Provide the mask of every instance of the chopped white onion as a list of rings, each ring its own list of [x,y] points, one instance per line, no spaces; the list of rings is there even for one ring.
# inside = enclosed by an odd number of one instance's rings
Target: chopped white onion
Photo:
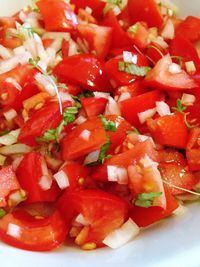
[[[120,102],[131,98],[131,94],[129,92],[126,92],[122,93],[118,99],[118,102]]]
[[[93,92],[94,96],[97,98],[102,98],[109,99],[107,98],[111,95],[109,93],[99,92]]]
[[[69,47],[68,56],[70,56],[78,54],[79,52],[78,53],[79,49],[77,43],[75,42],[71,39],[69,42]]]
[[[14,130],[10,132],[9,133],[2,136],[0,136],[0,144],[5,145],[11,145],[16,143],[19,135],[20,133],[20,129],[15,129],[17,130]]]
[[[11,109],[8,111],[3,113],[5,118],[6,118],[7,121],[11,121],[17,116],[17,112],[13,109]]]
[[[50,189],[53,181],[52,180],[50,176],[48,175],[42,175],[41,178],[40,178],[38,183],[42,190],[46,191]]]
[[[56,94],[55,88],[53,84],[50,81],[45,75],[41,73],[37,73],[35,76],[35,80],[43,87],[45,91],[49,93],[50,95],[55,96]]]
[[[127,51],[123,51],[123,61],[127,63],[132,63],[132,57],[133,57],[131,52]]]
[[[45,32],[42,37],[42,39],[52,39],[63,38],[67,40],[70,40],[70,34],[66,32]]]
[[[88,224],[88,223],[84,217],[83,214],[79,213],[81,214],[77,215],[76,219],[75,217],[75,222],[85,226],[89,225]]]
[[[149,109],[143,112],[138,113],[138,117],[141,124],[145,123],[148,118],[150,118],[154,116],[156,112],[156,108],[151,108],[153,109]]]
[[[60,171],[53,175],[53,176],[57,183],[60,189],[64,189],[68,187],[69,187],[70,183],[69,184],[69,179],[66,173],[62,170],[60,170]]]
[[[5,82],[12,84],[18,91],[21,91],[22,89],[21,85],[13,78],[10,77],[6,79]]]
[[[19,190],[15,192],[10,194],[9,197],[8,202],[9,206],[13,206],[12,207],[17,205],[26,199],[26,194],[24,190]]]
[[[177,216],[181,216],[185,214],[188,210],[188,208],[180,204],[179,203],[179,207],[171,213],[173,213],[173,214]]]
[[[183,93],[185,94],[182,95],[181,102],[182,104],[186,106],[188,106],[193,105],[196,100],[196,97],[194,95],[190,94]]]
[[[92,9],[90,7],[86,6],[85,9],[86,12],[91,15],[92,13]]]
[[[170,73],[175,74],[182,72],[181,71],[181,69],[180,65],[179,65],[175,63],[172,63],[169,65],[169,69],[168,69]]]
[[[59,92],[59,95],[62,103],[67,101],[71,101],[69,102],[74,103],[74,101],[72,97],[69,93],[65,92]]]
[[[20,156],[16,158],[15,158],[13,162],[12,163],[13,170],[16,171],[22,160],[23,160],[24,156]]]
[[[174,25],[171,19],[168,19],[165,25],[163,30],[162,31],[161,36],[165,39],[173,40],[174,38],[175,33],[174,26]]]
[[[118,167],[116,166],[108,165],[107,168],[108,181],[115,182],[117,182],[119,184],[127,184],[128,182],[128,176],[127,169],[125,168]]]
[[[189,74],[197,72],[196,71],[196,67],[193,61],[187,61],[189,62],[185,62],[185,64],[186,70]]]
[[[49,174],[49,173],[46,162],[43,158],[41,161],[41,168],[42,174],[48,176]]]
[[[13,69],[19,64],[19,60],[18,56],[14,56],[10,58],[5,60],[1,60],[0,63],[0,74],[2,74],[9,71]]]
[[[20,238],[21,236],[21,229],[18,225],[11,223],[8,224],[7,233],[6,231],[7,235],[8,235],[15,238]]]
[[[157,44],[163,48],[164,49],[168,48],[168,45],[161,36],[156,37],[154,40],[153,38],[153,42]]]
[[[116,101],[110,96],[108,98],[108,102],[106,106],[105,113],[105,115],[121,115],[121,112],[119,107]]]
[[[8,59],[12,57],[13,56],[12,52],[13,51],[7,48],[2,45],[0,45],[0,57],[3,59]]]
[[[145,168],[156,167],[157,168],[159,164],[158,163],[153,161],[146,153],[145,156],[140,160],[140,164]]]
[[[106,236],[106,237],[102,242],[106,245],[111,248],[116,249],[124,245],[130,241],[134,238],[139,234],[140,229],[135,223],[132,219],[129,218],[127,222],[126,222],[119,228],[115,230]]]
[[[86,117],[85,117],[81,115],[75,120],[75,123],[79,125],[83,123],[87,120]]]
[[[90,138],[91,132],[86,129],[84,130],[83,130],[79,136],[81,138],[86,141],[88,141]]]
[[[161,116],[169,115],[171,114],[170,109],[170,108],[167,103],[166,103],[163,101],[157,101],[156,104],[156,109],[157,113]]]
[[[21,154],[28,153],[32,151],[32,148],[24,144],[14,144],[12,145],[0,147],[0,154],[7,155],[17,154]]]
[[[98,160],[100,152],[100,150],[95,150],[97,151],[94,151],[88,154],[85,159],[84,162],[85,165],[95,162]]]

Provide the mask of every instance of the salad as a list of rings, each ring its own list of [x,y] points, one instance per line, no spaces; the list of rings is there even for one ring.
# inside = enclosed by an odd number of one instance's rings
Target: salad
[[[34,251],[46,251],[54,249],[70,239],[83,250],[90,250],[105,246],[117,249],[133,239],[146,227],[169,216],[182,214],[185,210],[184,202],[198,200],[200,195],[199,171],[200,165],[200,19],[192,16],[181,20],[176,17],[177,7],[170,2],[163,0],[70,0],[38,0],[11,17],[0,17],[0,196],[0,240],[14,247]]]

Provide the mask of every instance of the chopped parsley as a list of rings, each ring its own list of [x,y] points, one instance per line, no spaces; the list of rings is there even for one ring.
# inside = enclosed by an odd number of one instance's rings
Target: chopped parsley
[[[127,131],[126,134],[128,135],[133,133],[138,134],[140,134],[137,128],[135,128],[131,131]]]
[[[128,28],[128,32],[133,33],[135,33],[133,34],[137,33],[139,26],[137,23],[133,25]]]
[[[0,219],[4,217],[6,215],[6,211],[2,208],[0,208]]]
[[[142,193],[137,195],[137,199],[134,202],[135,205],[141,207],[147,208],[151,207],[155,198],[161,196],[162,194],[162,192],[152,192],[150,193]]]
[[[99,115],[99,117],[101,120],[106,131],[116,132],[117,130],[117,129],[114,122],[107,120],[103,115]]]
[[[138,76],[142,77],[146,76],[148,72],[151,68],[147,66],[144,66],[140,67],[135,64],[122,61],[119,61],[118,64],[118,70],[121,72],[125,72],[129,74]]]
[[[178,112],[182,114],[184,118],[184,121],[188,129],[192,129],[198,126],[196,125],[192,125],[188,122],[187,117],[188,113],[185,113],[185,112],[187,108],[186,106],[182,105],[181,100],[182,99],[177,99],[176,104],[177,106],[176,107],[172,107],[172,111],[173,110],[176,112]]]

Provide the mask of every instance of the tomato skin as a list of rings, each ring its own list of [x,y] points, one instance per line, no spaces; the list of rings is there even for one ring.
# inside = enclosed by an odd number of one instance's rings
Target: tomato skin
[[[32,152],[27,154],[26,154],[20,163],[16,171],[16,174],[20,184],[22,188],[23,189],[27,192],[27,196],[26,203],[45,202],[51,202],[55,201],[58,196],[60,192],[59,188],[58,187],[54,181],[50,189],[45,191],[40,187],[39,182],[39,181],[43,174],[42,173],[41,164],[44,159],[44,158],[40,153],[36,152]]]
[[[71,0],[71,3],[75,5],[75,11],[77,12],[79,8],[85,9],[86,7],[90,7],[92,10],[92,16],[93,16],[98,20],[102,19],[103,15],[103,10],[105,6],[105,2],[104,2],[100,0],[83,0],[85,1],[79,0]]]
[[[0,195],[0,208],[5,207],[7,206],[7,202],[6,200],[10,193],[11,193],[20,189],[21,189],[20,185],[12,168],[12,166],[5,166],[7,167],[3,167],[0,171],[0,182],[1,186]]]
[[[91,117],[96,116],[104,112],[108,100],[106,98],[100,97],[99,98],[95,97],[91,97],[87,98],[82,98],[81,101],[82,106],[84,109],[88,117]]]
[[[146,155],[149,155],[153,160],[157,159],[157,154],[154,149],[151,141],[147,140],[147,141],[140,143],[136,144],[134,148],[131,149],[120,154],[114,155],[110,158],[105,160],[103,164],[100,166],[96,167],[92,173],[91,177],[96,180],[104,182],[108,181],[108,179],[107,166],[112,165],[110,166],[115,166],[119,167],[128,168],[128,166],[133,165]]]
[[[175,36],[170,45],[170,55],[173,56],[181,56],[183,60],[183,62],[192,61],[193,61],[197,69],[199,69],[200,65],[200,61],[198,55],[198,54],[192,43],[187,39],[185,37],[182,32],[182,34],[178,33]]]
[[[147,47],[146,54],[146,55],[152,62],[156,64],[161,58],[162,60],[162,55],[164,55],[168,53],[168,50],[164,49],[160,46],[157,44],[153,42]]]
[[[170,192],[166,187],[165,189],[165,194],[167,202],[167,205],[165,210],[164,210],[160,207],[156,207],[144,208],[136,206],[133,205],[130,211],[130,216],[139,227],[145,227],[154,223],[155,222],[160,220],[168,216],[175,210],[178,208],[178,204]]]
[[[78,35],[81,39],[86,40],[89,45],[89,48],[90,52],[95,53],[96,56],[101,59],[104,59],[107,55],[109,51],[111,43],[112,35],[112,28],[110,27],[101,26],[94,24],[90,24],[92,23],[88,24],[80,24],[77,29],[78,31]]]
[[[108,76],[114,88],[116,88],[120,86],[127,85],[134,82],[134,81],[139,79],[142,78],[135,75],[129,74],[125,72],[122,72],[118,70],[118,63],[121,61],[123,61],[123,57],[124,56],[120,55],[107,61],[105,65],[105,69]],[[135,61],[135,64],[141,67],[142,66],[148,66],[148,62],[145,56],[142,55],[137,53],[132,53],[133,56]]]
[[[178,25],[176,29],[176,33],[184,34],[184,37],[189,40],[193,42],[196,41],[198,41],[200,37],[200,19],[196,17],[190,16],[188,16],[187,18]]]
[[[120,102],[119,104],[122,114],[123,117],[130,123],[137,128],[140,124],[137,114],[144,111],[155,107],[155,102],[160,100],[160,92],[156,90],[149,92],[137,96]]]
[[[119,96],[123,94],[124,93],[129,93],[131,97],[134,97],[142,94],[146,92],[146,90],[141,80],[138,80],[134,81],[134,82],[127,85],[118,87],[116,91],[115,92],[115,96]]]
[[[69,42],[67,40],[63,39],[62,44],[62,54],[63,58],[67,58],[68,57],[69,49]]]
[[[146,23],[138,22],[136,23],[137,27],[137,28],[136,32],[132,32],[128,31],[128,35],[132,43],[138,47],[138,48],[142,50],[146,49],[149,44],[149,33],[148,29],[146,25]]]
[[[101,148],[106,142],[106,133],[101,121],[99,118],[94,117],[94,118],[89,119],[85,122],[77,126],[65,137],[63,139],[61,144],[62,158],[65,160],[73,160],[86,155],[87,154],[91,152]],[[90,132],[89,140],[87,141],[80,137],[81,133],[85,130],[91,131]]]
[[[73,32],[76,28],[78,23],[77,20],[76,16],[72,9],[70,5],[65,2],[61,0],[42,0],[38,1],[36,5],[37,5],[44,20],[45,25],[45,29],[48,31],[64,31]]]
[[[188,137],[188,129],[185,123],[183,115],[180,113],[175,113],[175,114],[163,116],[156,119],[151,123],[151,122],[147,125],[149,125],[149,129],[153,137],[156,142],[162,145],[178,148],[186,148],[187,141]]]
[[[131,45],[131,43],[127,33],[124,31],[120,25],[116,16],[112,10],[109,10],[106,14],[102,22],[103,27],[104,26],[111,27],[113,31],[112,34],[112,39],[111,48],[113,49],[125,47],[130,47]]]
[[[169,55],[167,55],[160,59],[154,67],[154,68],[150,70],[144,80],[146,85],[147,86],[160,89],[163,90],[186,90],[193,89],[198,87],[197,83],[192,79],[192,77],[187,74],[184,70],[180,70],[180,72],[178,73],[170,73],[169,68],[172,63],[172,61]]]
[[[46,130],[56,128],[59,124],[62,118],[62,116],[60,113],[59,104],[56,102],[52,102],[50,103],[49,103],[41,109],[35,112],[30,119],[26,122],[22,128],[22,129],[18,138],[18,142],[19,141],[28,145],[33,146],[37,144],[36,139],[38,137],[43,135]],[[66,102],[63,107],[64,108],[71,106],[71,102]]]
[[[62,219],[60,214],[56,209],[49,217],[41,219],[37,219],[33,216],[29,215],[25,210],[19,209],[15,211],[4,216],[0,221],[0,239],[7,244],[21,249],[33,251],[48,251],[53,249],[57,247],[63,243],[66,237],[67,230],[67,226]],[[8,231],[9,224],[13,224],[19,227],[20,231],[20,235],[18,238],[13,236],[9,235]]]
[[[80,55],[70,56],[62,61],[55,67],[54,72],[54,73],[58,78],[61,82],[69,82],[80,86],[91,91],[98,91],[109,92],[113,90],[106,76],[106,74],[104,68],[104,64],[96,57],[92,55],[88,54],[84,54]],[[79,75],[76,74],[79,73]]]
[[[200,132],[200,128],[197,127],[197,128],[192,129],[189,135],[188,141],[186,149],[186,155],[188,164],[191,171],[199,171],[200,169],[200,152],[198,140],[199,140]]]
[[[81,213],[88,222],[89,224],[89,232],[87,236],[82,240],[82,244],[89,242],[95,242],[98,246],[102,246],[102,240],[112,231],[116,229],[122,225],[127,218],[129,206],[126,202],[119,198],[113,195],[103,191],[99,190],[87,190],[81,191],[66,191],[63,195],[59,200],[57,206],[63,216],[64,220],[68,223],[71,223],[72,219],[76,216]]]
[[[143,21],[147,23],[148,25],[148,27],[154,27],[161,28],[161,27],[163,23],[163,19],[158,7],[158,6],[154,0],[139,0],[141,1],[134,0],[130,0],[132,1],[128,1],[128,7],[132,24],[134,24],[139,21]]]

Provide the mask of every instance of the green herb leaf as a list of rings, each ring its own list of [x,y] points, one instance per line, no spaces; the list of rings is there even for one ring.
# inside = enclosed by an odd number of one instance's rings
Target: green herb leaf
[[[183,113],[187,108],[188,107],[183,106],[181,102],[181,99],[177,99],[176,103],[177,107],[174,107],[171,109],[177,112]]]
[[[125,72],[129,74],[135,75],[141,77],[142,77],[146,76],[148,72],[151,68],[147,66],[141,67],[138,66],[132,63],[128,63],[123,61],[119,61],[118,64],[118,70],[121,72]]]
[[[6,211],[2,208],[0,208],[0,218],[2,218],[6,215]]]
[[[152,192],[150,193],[142,193],[137,195],[137,199],[134,202],[134,203],[136,206],[148,208],[151,207],[155,198],[161,196],[162,194],[162,192]]]
[[[137,33],[139,27],[137,23],[133,25],[128,28],[128,32],[133,33]]]
[[[117,129],[114,122],[110,121],[107,120],[103,115],[99,115],[99,117],[101,120],[103,124],[106,131],[110,131],[115,132],[117,131]]]
[[[133,133],[138,134],[140,134],[137,128],[135,128],[131,131],[127,131],[126,134],[128,135]]]

